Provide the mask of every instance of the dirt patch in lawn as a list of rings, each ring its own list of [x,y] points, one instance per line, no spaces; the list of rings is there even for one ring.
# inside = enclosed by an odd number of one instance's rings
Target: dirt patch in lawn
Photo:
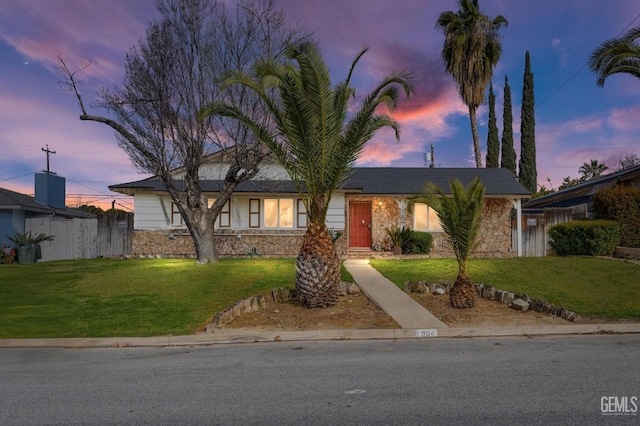
[[[398,324],[373,303],[362,293],[342,295],[335,307],[324,309],[307,309],[294,301],[281,303],[276,303],[269,296],[267,306],[257,311],[242,316],[221,328],[234,329],[252,329],[268,331],[284,330],[290,331],[342,329],[382,329],[399,328]],[[618,321],[581,316],[576,322],[572,323],[561,318],[532,311],[522,312],[497,302],[478,298],[475,307],[470,309],[457,309],[450,306],[448,295],[419,294],[415,293],[410,296],[450,327],[530,326],[541,325],[566,325],[578,323],[599,323],[632,322],[622,320]]]

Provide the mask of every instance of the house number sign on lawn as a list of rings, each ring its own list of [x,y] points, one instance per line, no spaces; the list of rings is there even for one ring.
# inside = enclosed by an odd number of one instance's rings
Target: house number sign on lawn
[[[417,330],[416,331],[416,337],[437,337],[438,335],[437,330],[435,329],[419,329]]]

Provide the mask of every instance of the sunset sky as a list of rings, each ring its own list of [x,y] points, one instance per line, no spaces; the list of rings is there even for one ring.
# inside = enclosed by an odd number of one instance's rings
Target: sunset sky
[[[158,16],[154,0],[0,0],[0,187],[33,195],[34,173],[46,168],[45,145],[57,153],[51,157],[51,169],[67,179],[68,204],[83,203],[109,205],[114,199],[120,208],[133,209],[132,198],[109,192],[108,185],[146,178],[135,171],[125,153],[119,148],[111,129],[101,124],[79,121],[79,110],[74,97],[58,88],[57,56],[62,55],[72,67],[91,59],[94,64],[84,76],[82,91],[87,104],[96,99],[95,92],[101,87],[112,88],[122,81],[124,55],[144,34],[147,23]],[[502,136],[502,93],[506,74],[513,94],[514,146],[520,152],[520,114],[525,51],[530,52],[535,84],[537,167],[539,184],[558,188],[565,176],[578,177],[579,166],[595,158],[614,169],[622,155],[634,153],[640,156],[640,81],[624,74],[609,77],[603,89],[596,86],[595,77],[586,64],[590,55],[599,44],[640,23],[640,3],[636,0],[480,0],[481,10],[492,17],[501,13],[510,23],[502,32],[503,56],[494,72],[498,125]],[[417,92],[411,100],[403,100],[395,117],[401,124],[401,142],[397,145],[391,132],[380,132],[370,141],[359,166],[424,166],[423,154],[434,144],[436,167],[474,167],[473,152],[467,108],[459,99],[453,80],[445,71],[440,54],[444,36],[434,27],[438,15],[445,10],[457,10],[456,0],[277,0],[289,21],[315,33],[335,81],[344,78],[355,55],[364,46],[371,47],[356,70],[356,90],[369,91],[382,77],[397,69],[410,68],[417,80]],[[479,111],[479,132],[485,157],[488,111],[485,104]]]

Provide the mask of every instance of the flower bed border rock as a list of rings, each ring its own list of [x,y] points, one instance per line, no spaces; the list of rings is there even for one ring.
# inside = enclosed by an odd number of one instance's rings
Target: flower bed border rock
[[[559,317],[571,322],[573,322],[580,318],[578,314],[567,309],[553,305],[543,300],[532,298],[526,294],[522,295],[501,290],[491,286],[485,286],[484,284],[474,283],[477,295],[485,299],[507,305],[515,309],[524,311],[531,310],[553,316]],[[453,284],[451,283],[428,283],[424,281],[415,282],[407,281],[403,284],[405,293],[423,293],[428,292],[431,294],[448,294]]]
[[[207,325],[206,330],[208,333],[211,327],[215,327],[219,328],[234,321],[237,318],[245,314],[252,313],[267,306],[267,299],[261,295],[250,297],[246,299],[240,300],[230,307],[222,311],[216,313],[211,323]],[[275,288],[271,290],[271,294],[272,298],[275,303],[285,303],[295,299],[296,295],[295,289],[285,287],[280,288]],[[361,291],[357,284],[350,282],[340,282],[340,291],[342,295],[358,293]]]

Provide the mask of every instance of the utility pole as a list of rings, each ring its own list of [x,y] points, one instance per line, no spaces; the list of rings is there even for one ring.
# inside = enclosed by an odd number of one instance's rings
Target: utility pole
[[[433,144],[431,144],[430,147],[430,152],[426,152],[424,155],[425,165],[426,167],[427,165],[431,168],[435,168],[434,149]]]
[[[53,151],[49,150],[48,145],[47,143],[46,148],[47,149],[43,148],[40,149],[44,152],[46,152],[47,158],[47,166],[46,170],[43,170],[48,174],[56,174],[50,171],[50,155],[52,154],[56,154],[56,151]]]

